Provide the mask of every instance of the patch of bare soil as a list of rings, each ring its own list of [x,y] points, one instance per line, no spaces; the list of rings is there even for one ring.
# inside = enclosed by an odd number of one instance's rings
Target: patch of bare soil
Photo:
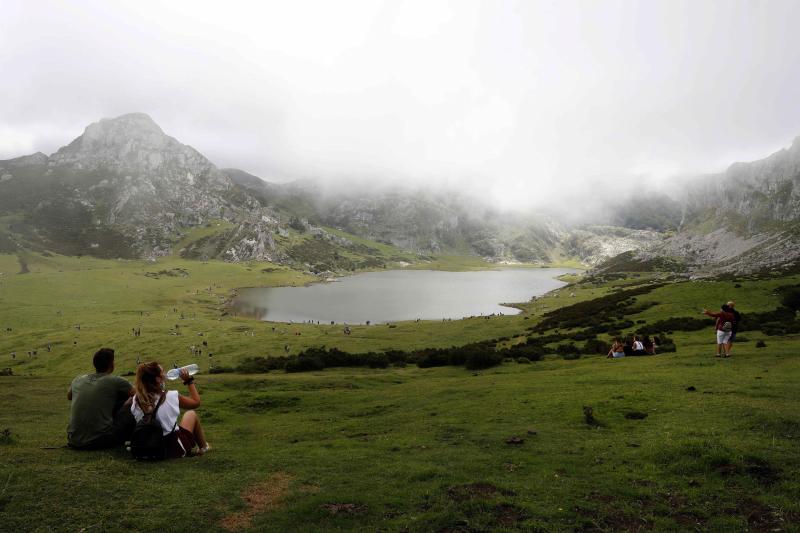
[[[241,498],[247,503],[247,508],[224,517],[220,523],[221,527],[228,531],[238,531],[251,527],[253,518],[258,514],[272,510],[278,507],[288,491],[292,476],[283,472],[278,472],[271,475],[265,480],[246,487],[241,494]]]
[[[502,503],[497,505],[492,509],[492,513],[495,519],[496,523],[503,527],[510,528],[515,526],[518,522],[526,520],[529,516],[526,510],[513,504]]]
[[[740,516],[746,520],[750,530],[758,532],[780,532],[789,530],[793,524],[796,524],[798,516],[794,513],[789,513],[777,508],[772,508],[752,498],[742,498],[734,508],[728,508],[724,510],[727,514]]]
[[[458,502],[476,499],[487,499],[495,497],[499,495],[506,496],[512,496],[516,494],[513,491],[495,486],[489,483],[479,483],[452,486],[448,488],[447,492],[451,499]]]
[[[364,513],[368,508],[366,505],[354,503],[325,503],[320,506],[320,508],[328,512],[333,516],[342,515],[350,516]]]

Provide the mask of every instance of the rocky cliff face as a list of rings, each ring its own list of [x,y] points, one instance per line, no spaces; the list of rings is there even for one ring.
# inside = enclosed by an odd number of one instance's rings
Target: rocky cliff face
[[[781,150],[764,159],[747,163],[734,163],[725,173],[707,177],[688,189],[684,199],[685,207],[683,225],[691,225],[712,215],[718,218],[717,222],[724,223],[743,234],[752,234],[776,228],[775,223],[789,223],[800,220],[800,136],[789,148]]]
[[[586,265],[593,266],[618,255],[629,251],[640,252],[651,248],[664,240],[664,234],[651,230],[638,230],[613,226],[588,226],[572,230],[564,240],[564,247],[568,255],[576,257]]]
[[[650,261],[658,257],[675,259],[686,264],[689,270],[697,275],[711,275],[721,273],[747,273],[784,268],[800,262],[800,137],[791,146],[761,160],[747,163],[734,163],[724,173],[697,178],[685,191],[681,201],[683,212],[679,230],[663,240],[636,252],[634,260]]]

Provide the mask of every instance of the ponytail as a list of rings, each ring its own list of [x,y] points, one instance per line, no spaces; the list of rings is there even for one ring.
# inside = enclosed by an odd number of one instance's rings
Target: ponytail
[[[137,368],[136,378],[134,386],[136,400],[144,413],[152,412],[154,408],[154,404],[161,390],[157,379],[162,373],[162,369],[158,362],[153,361],[148,363],[142,363]]]

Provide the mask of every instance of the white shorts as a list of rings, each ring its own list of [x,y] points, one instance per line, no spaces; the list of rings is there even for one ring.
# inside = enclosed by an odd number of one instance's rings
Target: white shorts
[[[717,330],[716,332],[717,340],[717,344],[727,344],[730,340],[732,333],[733,332],[728,332]]]

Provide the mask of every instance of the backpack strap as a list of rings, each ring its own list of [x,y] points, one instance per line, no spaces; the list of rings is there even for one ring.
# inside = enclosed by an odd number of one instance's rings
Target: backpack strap
[[[159,407],[165,402],[167,394],[166,392],[163,392],[155,408],[152,413],[153,419],[157,421],[156,414]],[[169,434],[174,433],[178,423],[178,415],[172,429]]]

